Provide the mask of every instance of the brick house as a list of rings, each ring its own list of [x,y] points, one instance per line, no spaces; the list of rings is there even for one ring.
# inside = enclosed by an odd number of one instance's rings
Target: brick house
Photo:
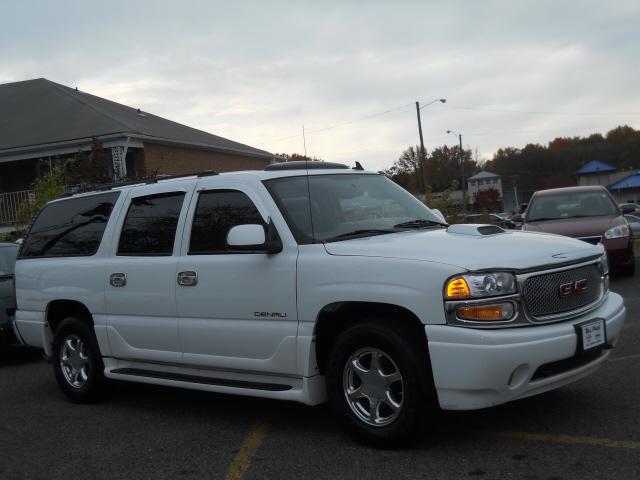
[[[112,161],[112,173],[114,180],[130,177],[142,177],[157,174],[178,174],[204,170],[226,171],[235,170],[262,169],[275,159],[273,154],[196,129],[41,78],[0,85],[0,194],[28,189],[33,181],[49,169],[53,160],[71,158],[80,151],[89,151],[93,137],[99,139]]]

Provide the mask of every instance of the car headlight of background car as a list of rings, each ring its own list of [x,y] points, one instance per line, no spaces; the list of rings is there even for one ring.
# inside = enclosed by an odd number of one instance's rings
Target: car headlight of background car
[[[613,239],[617,238],[628,237],[630,233],[630,229],[629,229],[628,225],[625,224],[612,227],[605,231],[604,236],[607,239]]]

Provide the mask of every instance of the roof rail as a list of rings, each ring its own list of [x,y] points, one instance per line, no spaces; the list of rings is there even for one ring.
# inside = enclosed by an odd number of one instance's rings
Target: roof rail
[[[196,172],[185,174],[170,175],[144,180],[136,180],[103,184],[87,187],[79,189],[74,192],[66,192],[61,194],[59,198],[63,198],[72,196],[76,194],[106,191],[118,188],[130,186],[138,186],[157,183],[161,181],[192,177],[197,177],[199,178],[218,175],[219,173],[215,171],[208,170],[204,171]]]

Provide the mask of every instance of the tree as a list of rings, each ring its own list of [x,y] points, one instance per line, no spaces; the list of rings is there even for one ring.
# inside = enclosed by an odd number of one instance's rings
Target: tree
[[[502,200],[500,193],[497,189],[493,188],[487,188],[474,193],[474,205],[475,211],[480,212],[485,211],[492,212],[501,210]]]
[[[404,150],[394,164],[383,172],[387,176],[407,190],[415,194],[420,192],[421,183],[419,177],[419,147],[410,147]]]
[[[450,147],[444,146],[435,148],[427,159],[426,163],[428,183],[436,192],[442,191],[449,188],[453,179],[461,181],[462,173],[460,161],[460,149],[458,146]],[[476,161],[472,157],[472,151],[463,149],[462,154],[465,164],[465,173],[467,177],[473,175],[477,169]]]
[[[110,182],[112,180],[111,171],[111,160],[109,155],[105,152],[102,144],[99,139],[93,138],[91,144],[91,149],[88,154],[80,152],[72,159],[65,163],[66,178],[67,184],[73,185],[78,184],[101,184]]]
[[[16,213],[17,223],[24,225],[30,223],[32,217],[48,202],[59,197],[64,192],[65,178],[64,169],[58,166],[54,168],[51,172],[46,174],[41,178],[34,181],[32,185],[34,192],[33,198],[21,204]]]
[[[311,157],[296,153],[289,154],[285,153],[276,153],[275,156],[277,157],[286,159],[286,161],[324,161],[318,157]]]

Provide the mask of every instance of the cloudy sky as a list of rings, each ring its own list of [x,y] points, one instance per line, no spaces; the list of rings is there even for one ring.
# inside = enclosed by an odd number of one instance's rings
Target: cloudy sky
[[[479,159],[488,159],[500,147],[547,142],[557,136],[572,136],[603,132],[623,123],[640,128],[640,1],[387,1],[190,1],[66,1],[3,0],[0,36],[0,83],[43,77],[225,137],[273,152],[303,152],[302,125],[305,129],[307,154],[328,160],[346,162],[361,161],[368,169],[381,169],[391,164],[406,147],[418,143],[415,100],[425,104],[436,98],[447,98],[446,104],[436,103],[422,110],[426,149],[458,141],[445,130],[462,132],[464,146],[478,151]]]

